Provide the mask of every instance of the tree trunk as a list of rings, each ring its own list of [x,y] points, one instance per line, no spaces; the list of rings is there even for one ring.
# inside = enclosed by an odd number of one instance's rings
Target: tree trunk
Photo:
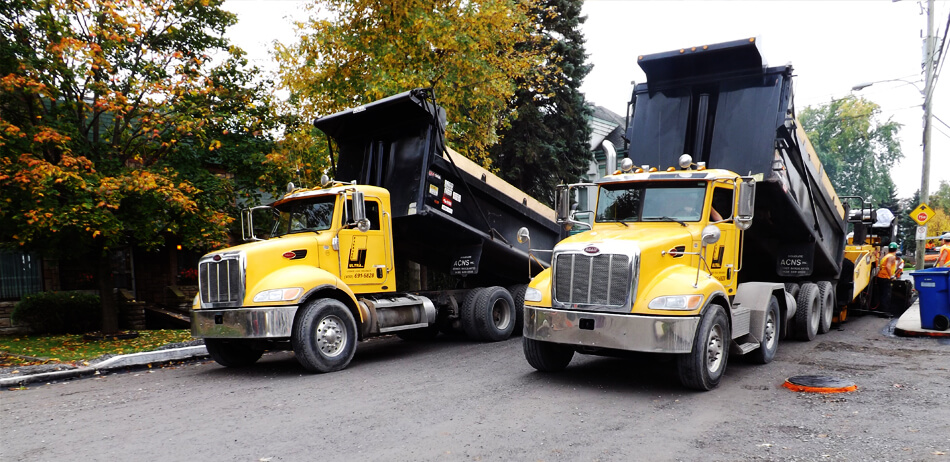
[[[108,251],[102,251],[98,259],[97,266],[97,277],[102,313],[102,321],[101,333],[106,334],[113,334],[119,331],[118,322],[117,306],[113,288],[113,283],[111,271],[111,260]]]

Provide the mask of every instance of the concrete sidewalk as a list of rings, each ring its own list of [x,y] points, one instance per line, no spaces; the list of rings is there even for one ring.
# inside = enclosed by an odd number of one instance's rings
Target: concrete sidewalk
[[[58,365],[59,370],[22,375],[12,374],[6,374],[0,378],[0,387],[7,387],[39,382],[61,380],[96,375],[104,371],[126,368],[145,366],[149,364],[163,363],[173,361],[187,360],[204,358],[209,356],[206,347],[202,345],[114,356],[102,361],[88,366],[78,367],[66,364]]]
[[[944,331],[925,329],[921,327],[921,321],[919,307],[919,298],[915,303],[908,308],[899,318],[894,328],[894,334],[898,336],[907,337],[950,337],[950,330]]]

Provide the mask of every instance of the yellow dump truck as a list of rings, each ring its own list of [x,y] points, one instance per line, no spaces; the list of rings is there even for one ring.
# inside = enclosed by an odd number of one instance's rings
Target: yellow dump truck
[[[866,227],[872,221],[871,213],[854,213],[839,199],[794,114],[791,66],[765,67],[754,38],[643,56],[637,59],[648,81],[635,86],[626,134],[629,158],[623,159],[620,170],[592,184],[567,185],[558,191],[558,221],[587,229],[570,211],[571,190],[580,187],[596,187],[597,201],[590,229],[565,239],[554,247],[551,267],[534,277],[525,295],[524,355],[532,367],[545,372],[565,369],[576,352],[598,355],[644,352],[675,355],[679,378],[688,387],[707,391],[719,385],[731,354],[748,355],[756,362],[767,363],[774,358],[781,338],[790,334],[806,342],[830,328],[834,315],[866,290],[871,260],[857,248],[854,254],[860,265],[844,259],[849,221]]]
[[[267,350],[292,349],[300,363],[311,372],[328,372],[344,368],[353,358],[358,340],[391,333],[407,339],[431,338],[441,331],[458,331],[480,341],[502,341],[521,328],[521,301],[529,279],[529,254],[515,243],[517,229],[527,227],[543,246],[552,247],[560,235],[552,210],[444,146],[445,113],[435,102],[430,90],[418,89],[319,119],[314,125],[325,133],[335,156],[333,180],[326,178],[318,188],[290,188],[285,196],[268,205],[246,209],[242,215],[245,244],[209,253],[199,260],[199,290],[191,314],[193,335],[204,340],[212,359],[225,366],[252,365]],[[538,272],[548,263],[536,260],[532,267]]]

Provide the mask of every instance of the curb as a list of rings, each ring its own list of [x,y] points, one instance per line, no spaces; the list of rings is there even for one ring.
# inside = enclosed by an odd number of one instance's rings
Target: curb
[[[116,356],[90,366],[81,367],[73,369],[41,373],[30,375],[6,377],[0,379],[0,387],[6,387],[44,381],[52,381],[98,374],[99,372],[117,369],[179,360],[205,358],[209,355],[204,345],[137,353]]]

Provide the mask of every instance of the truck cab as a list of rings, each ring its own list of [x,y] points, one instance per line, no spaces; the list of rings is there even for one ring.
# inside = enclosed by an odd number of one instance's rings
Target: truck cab
[[[755,180],[732,172],[693,164],[688,154],[680,159],[681,167],[662,171],[648,166],[634,168],[628,158],[622,170],[597,182],[598,199],[592,228],[563,240],[554,248],[552,267],[533,278],[525,297],[525,347],[527,360],[544,371],[572,357],[575,350],[593,354],[611,354],[616,351],[690,354],[698,341],[706,344],[702,369],[693,367],[702,388],[719,379],[732,341],[750,351],[758,348],[767,361],[774,355],[782,312],[788,315],[787,300],[771,305],[766,298],[764,315],[757,311],[753,327],[753,310],[735,303],[741,266],[742,234],[752,221]],[[714,313],[717,323],[704,330],[700,328],[706,313]]]

